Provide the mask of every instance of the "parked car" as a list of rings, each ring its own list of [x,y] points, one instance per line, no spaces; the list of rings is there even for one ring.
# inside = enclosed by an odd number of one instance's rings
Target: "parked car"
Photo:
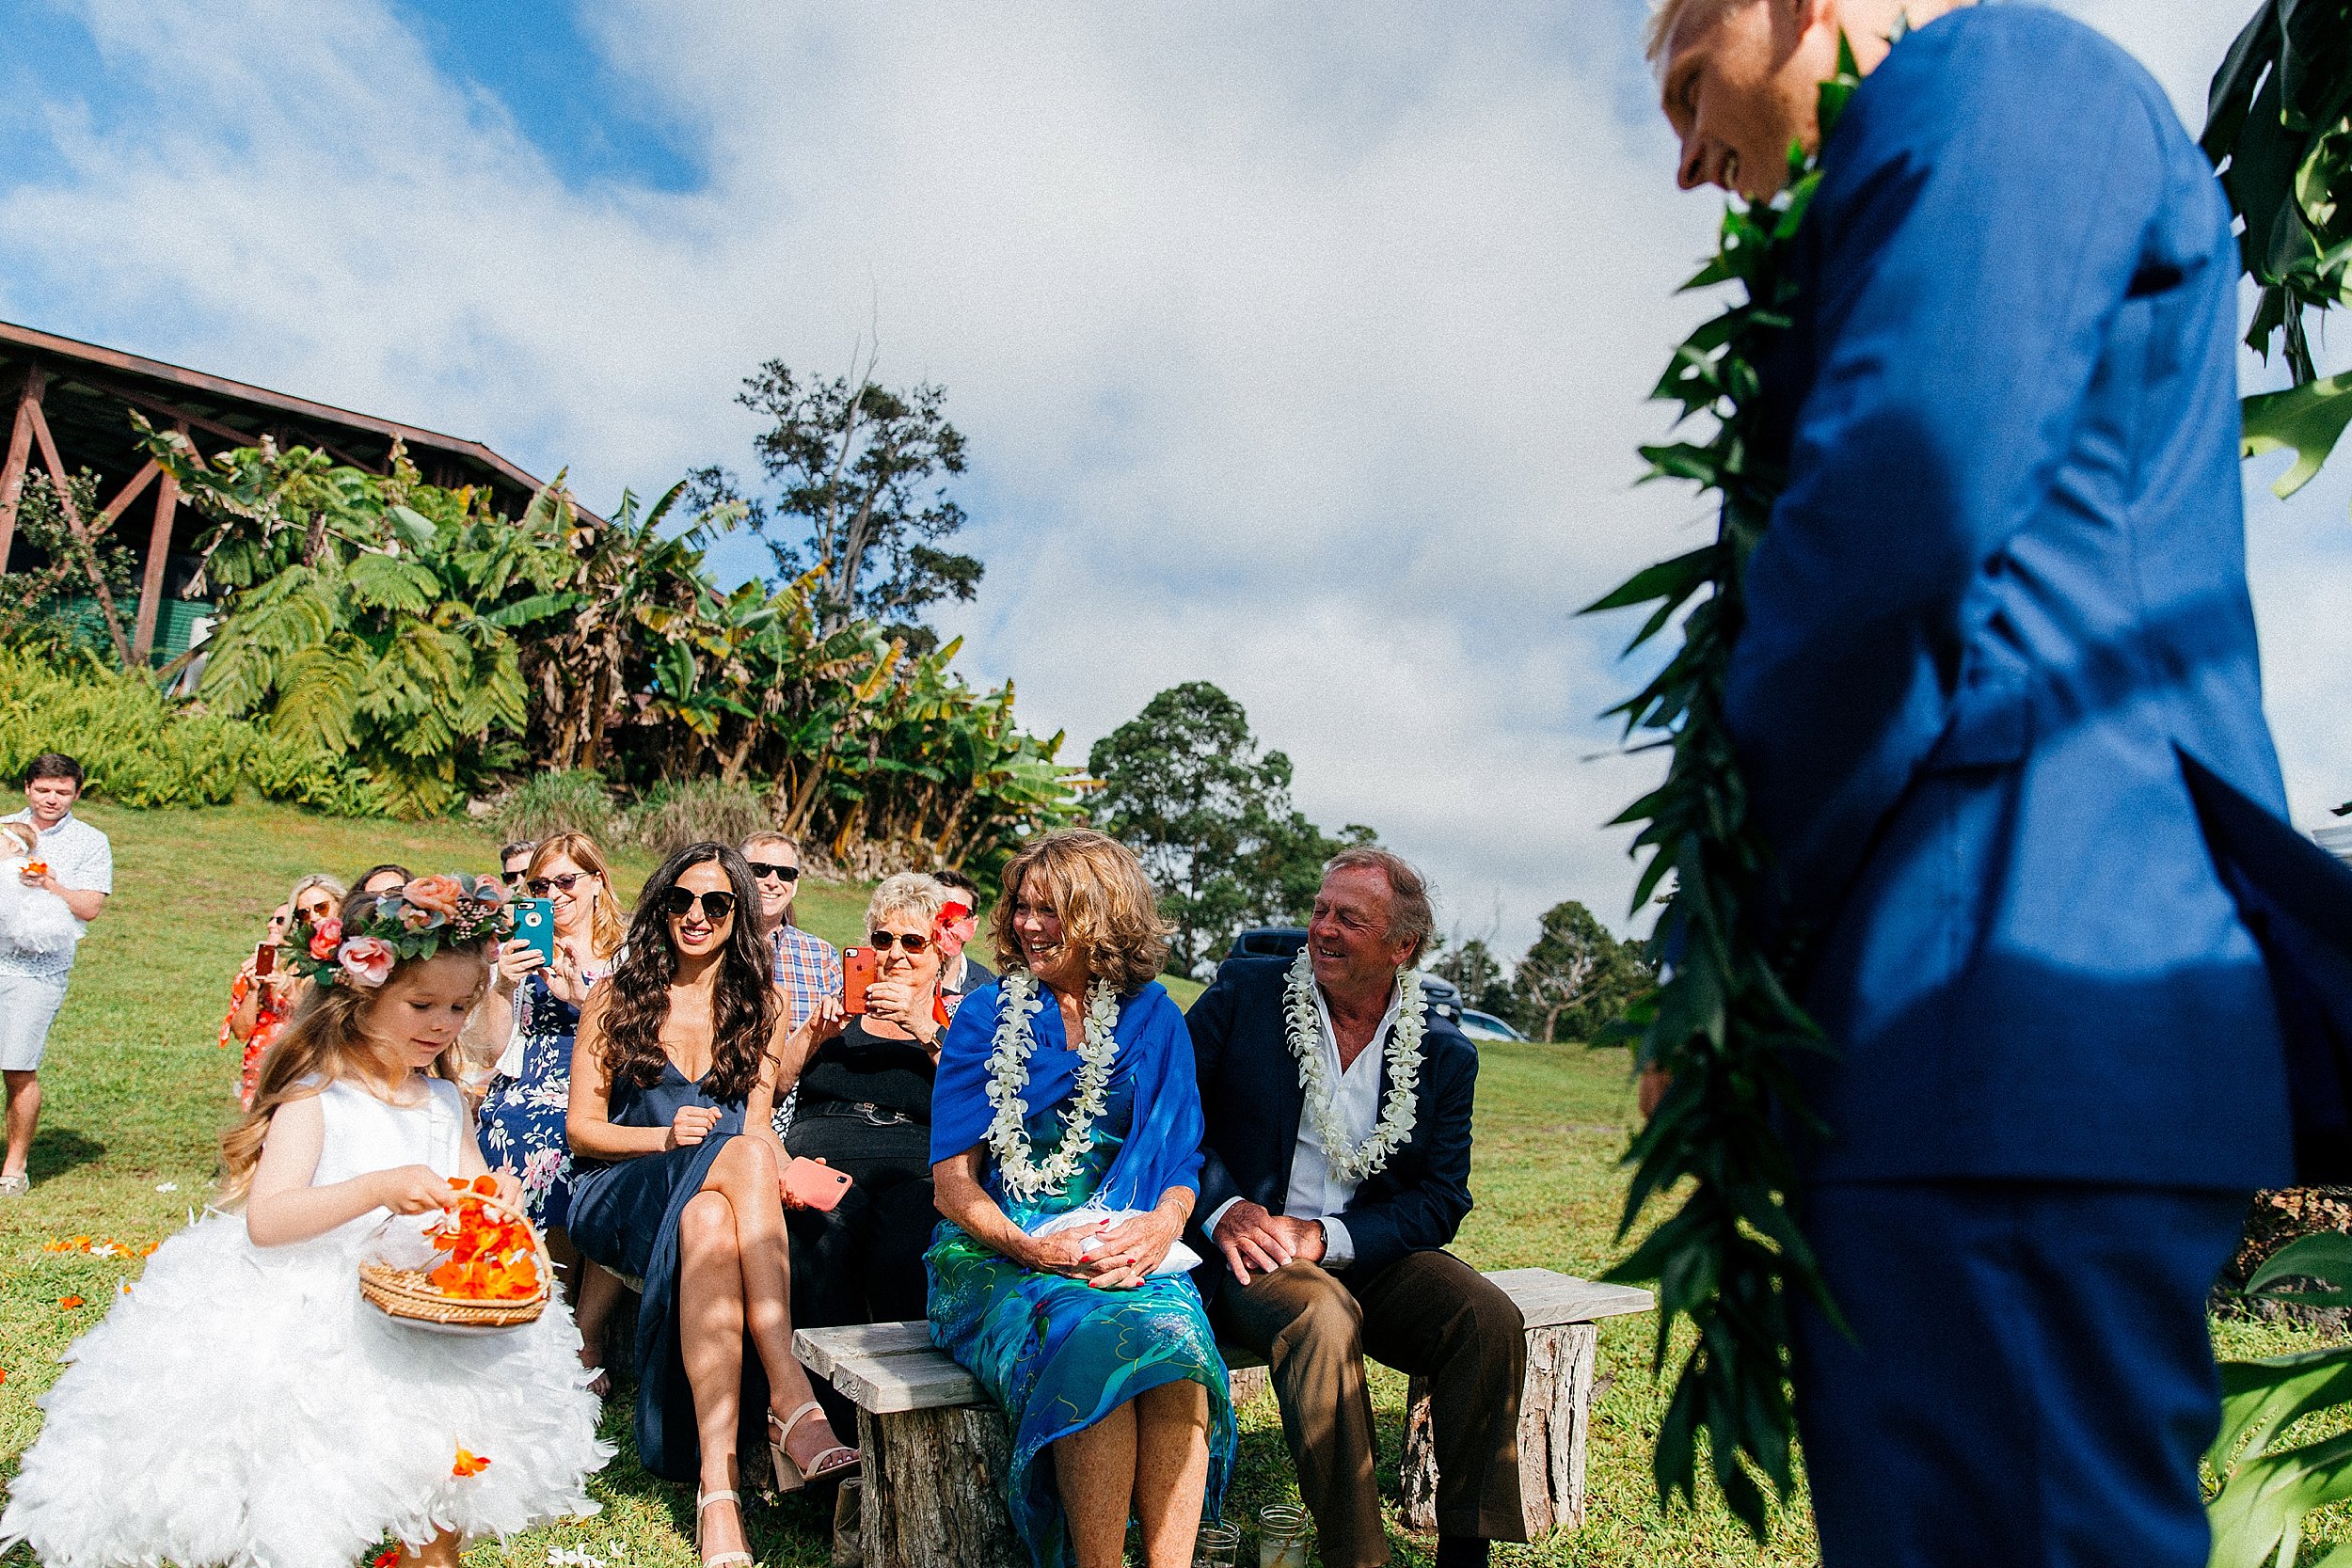
[[[1465,1007],[1460,1014],[1459,1022],[1465,1034],[1475,1039],[1524,1041],[1529,1038],[1506,1021],[1490,1013]]]
[[[1307,941],[1308,933],[1304,927],[1268,927],[1247,928],[1235,934],[1225,961],[1244,958],[1277,958],[1286,962],[1295,958]],[[1421,983],[1430,1009],[1457,1022],[1463,1017],[1462,998],[1458,990],[1451,981],[1424,974]]]

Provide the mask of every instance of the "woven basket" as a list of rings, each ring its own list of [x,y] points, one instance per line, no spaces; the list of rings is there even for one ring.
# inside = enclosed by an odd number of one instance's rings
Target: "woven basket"
[[[532,1242],[539,1284],[536,1292],[529,1297],[500,1301],[474,1301],[448,1297],[430,1283],[429,1271],[398,1269],[378,1261],[362,1262],[358,1272],[362,1297],[391,1318],[417,1325],[464,1333],[496,1332],[521,1326],[540,1318],[549,1299],[552,1274],[544,1239],[522,1212],[493,1197],[471,1194],[483,1203],[521,1222]]]

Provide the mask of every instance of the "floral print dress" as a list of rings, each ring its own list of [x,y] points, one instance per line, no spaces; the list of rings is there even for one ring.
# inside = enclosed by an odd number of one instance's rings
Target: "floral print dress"
[[[541,973],[532,973],[517,985],[515,994],[515,1032],[522,1046],[519,1075],[494,1077],[479,1112],[479,1139],[486,1163],[493,1168],[513,1168],[519,1175],[525,1205],[531,1218],[541,1227],[567,1227],[570,1202],[572,1162],[565,1129],[571,1058],[580,1015],[578,1007],[556,997]],[[593,984],[603,972],[585,968],[582,976]]]

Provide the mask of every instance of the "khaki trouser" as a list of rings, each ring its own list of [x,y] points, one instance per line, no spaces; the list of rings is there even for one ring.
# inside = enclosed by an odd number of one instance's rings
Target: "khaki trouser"
[[[1374,1568],[1390,1558],[1374,1469],[1374,1423],[1363,1363],[1367,1354],[1397,1370],[1428,1378],[1438,1479],[1436,1513],[1441,1534],[1517,1541],[1525,1539],[1516,1441],[1525,1358],[1523,1319],[1507,1295],[1470,1266],[1443,1251],[1422,1250],[1359,1282],[1309,1262],[1293,1262],[1242,1289],[1229,1279],[1217,1294],[1220,1335],[1266,1355],[1303,1500],[1315,1520],[1320,1558],[1330,1568]]]

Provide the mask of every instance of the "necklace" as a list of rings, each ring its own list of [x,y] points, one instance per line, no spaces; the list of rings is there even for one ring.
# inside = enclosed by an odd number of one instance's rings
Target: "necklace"
[[[1322,1047],[1323,1028],[1316,1002],[1310,955],[1303,946],[1291,966],[1284,991],[1288,1044],[1297,1063],[1305,1112],[1322,1145],[1334,1180],[1354,1187],[1381,1168],[1408,1137],[1417,1116],[1418,1076],[1422,1063],[1427,1003],[1416,971],[1404,972],[1398,979],[1404,1002],[1388,1047],[1387,1063],[1390,1084],[1382,1114],[1367,1140],[1350,1149],[1335,1108],[1333,1088],[1326,1076]]]
[[[1035,1044],[1029,1018],[1041,1007],[1035,975],[1014,969],[1002,979],[1002,1007],[988,1065],[988,1097],[995,1111],[986,1140],[998,1160],[1004,1184],[1009,1196],[1027,1201],[1060,1191],[1075,1174],[1094,1140],[1094,1122],[1106,1110],[1106,1091],[1116,1053],[1117,995],[1108,984],[1098,980],[1089,987],[1082,1041],[1076,1049],[1080,1061],[1068,1107],[1060,1114],[1064,1131],[1055,1151],[1041,1163],[1036,1162],[1025,1124],[1029,1111],[1025,1099]]]

